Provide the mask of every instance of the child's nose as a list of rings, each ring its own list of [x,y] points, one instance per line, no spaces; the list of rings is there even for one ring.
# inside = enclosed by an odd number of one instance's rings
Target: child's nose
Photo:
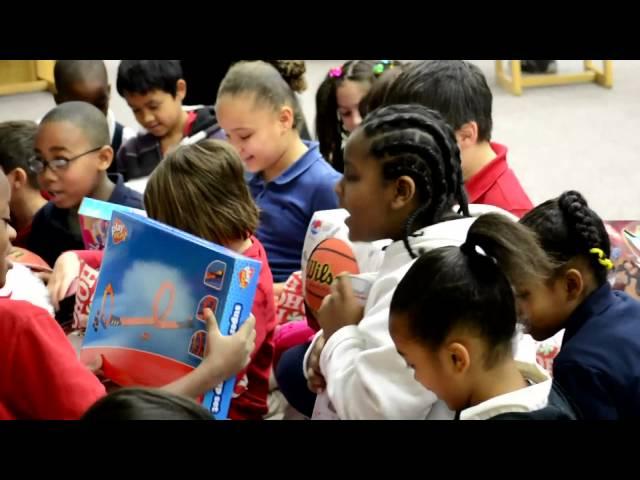
[[[339,198],[340,199],[342,198],[343,190],[343,178],[341,178],[336,184],[334,188],[334,190]]]
[[[48,182],[52,182],[56,180],[57,178],[56,174],[54,173],[52,169],[47,166],[44,170],[40,173],[39,178],[40,183],[45,184]]]
[[[362,118],[358,110],[357,109],[352,113],[353,117],[353,125],[354,129],[359,126],[362,122]]]
[[[17,233],[15,229],[10,225],[7,225],[7,232],[9,241],[12,242],[14,241],[17,235]]]

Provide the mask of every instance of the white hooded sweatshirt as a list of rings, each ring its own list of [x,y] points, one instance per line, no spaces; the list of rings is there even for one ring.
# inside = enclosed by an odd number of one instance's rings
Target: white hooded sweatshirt
[[[389,308],[395,288],[414,262],[409,255],[402,241],[396,241],[387,247],[383,261],[366,303],[363,318],[357,326],[346,326],[334,333],[323,348],[320,359],[320,367],[327,384],[327,390],[320,395],[327,395],[339,419],[454,419],[454,413],[432,393],[415,380],[413,372],[397,352],[389,332]],[[446,246],[459,246],[465,241],[468,230],[476,217],[489,212],[502,213],[517,222],[516,217],[496,207],[484,205],[469,205],[471,218],[456,219],[429,226],[418,231],[408,239],[413,250],[429,250]],[[535,364],[536,356],[535,343],[531,337],[520,333],[514,340],[516,344],[516,359]],[[315,338],[305,357],[304,368],[306,373],[308,356],[315,343]]]

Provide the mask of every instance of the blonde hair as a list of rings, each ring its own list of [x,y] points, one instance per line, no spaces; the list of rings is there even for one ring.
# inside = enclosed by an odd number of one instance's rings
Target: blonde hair
[[[256,231],[259,220],[259,211],[245,183],[243,166],[237,153],[228,143],[216,140],[205,140],[194,144],[180,146],[169,152],[150,177],[144,195],[145,208],[149,216],[164,223],[207,240],[223,245],[238,240],[245,240]]]

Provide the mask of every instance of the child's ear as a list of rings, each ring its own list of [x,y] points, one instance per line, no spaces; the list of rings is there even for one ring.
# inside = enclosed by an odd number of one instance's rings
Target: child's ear
[[[281,107],[279,114],[279,121],[282,127],[282,133],[287,132],[293,128],[294,118],[295,115],[293,109],[289,106],[285,105]]]
[[[451,342],[443,350],[441,359],[444,363],[446,370],[451,374],[461,374],[466,372],[470,366],[470,355],[468,350],[461,342]]]
[[[581,299],[582,294],[584,290],[584,279],[580,271],[573,268],[568,270],[564,274],[564,287],[566,295],[567,300],[573,302]]]
[[[416,186],[414,180],[409,176],[404,175],[395,180],[395,186],[394,197],[391,204],[392,209],[399,210],[403,208],[413,200],[416,194]]]
[[[176,84],[176,98],[181,102],[183,101],[186,95],[187,90],[186,81],[183,79],[179,79]]]
[[[475,121],[471,121],[464,124],[455,132],[456,139],[460,149],[462,150],[472,146],[476,145],[478,141],[478,126]]]
[[[7,176],[11,189],[12,195],[13,197],[13,193],[23,188],[27,184],[28,180],[28,174],[23,168],[17,167],[8,174]]]
[[[114,153],[112,147],[108,145],[105,145],[99,150],[98,155],[99,160],[98,167],[100,171],[105,171],[109,168],[113,161]]]

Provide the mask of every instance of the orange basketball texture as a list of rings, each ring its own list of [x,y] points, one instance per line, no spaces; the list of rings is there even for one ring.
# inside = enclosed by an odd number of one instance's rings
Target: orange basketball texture
[[[304,296],[307,303],[313,310],[317,312],[323,300],[330,292],[331,285],[335,277],[342,272],[347,272],[351,274],[359,274],[359,268],[355,256],[351,247],[347,242],[336,238],[328,238],[319,243],[312,252],[309,257],[306,268],[305,277],[305,287]]]

